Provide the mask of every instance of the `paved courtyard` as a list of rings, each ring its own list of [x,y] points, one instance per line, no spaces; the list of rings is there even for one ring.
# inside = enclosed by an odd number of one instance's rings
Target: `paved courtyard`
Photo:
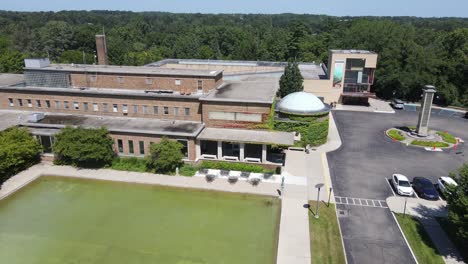
[[[332,181],[336,196],[354,198],[361,198],[366,201],[364,206],[361,202],[342,204],[338,204],[337,208],[348,260],[349,263],[414,263],[412,256],[391,214],[385,203],[386,198],[393,195],[392,191],[386,179],[391,177],[391,173],[400,173],[408,176],[411,181],[413,177],[420,176],[429,177],[433,182],[437,177],[446,175],[468,161],[468,156],[464,153],[468,148],[463,145],[455,150],[451,149],[443,152],[428,152],[421,148],[407,147],[402,144],[393,141],[384,135],[384,130],[390,127],[400,125],[415,125],[417,121],[417,112],[398,111],[394,114],[342,111],[333,112],[342,141],[342,146],[337,150],[327,154]],[[458,137],[468,139],[468,121],[457,117],[450,117],[434,115],[431,118],[430,127],[442,131],[447,131]],[[368,206],[367,200],[375,200],[384,202],[383,206]]]

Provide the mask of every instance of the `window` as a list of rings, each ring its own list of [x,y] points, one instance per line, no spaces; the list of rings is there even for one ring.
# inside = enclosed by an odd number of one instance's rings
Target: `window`
[[[96,82],[97,78],[97,76],[95,75],[90,75],[88,78],[90,82]]]
[[[253,114],[241,113],[229,112],[225,112],[211,111],[213,112],[209,112],[209,119],[222,120],[242,121],[253,122],[261,122],[262,120],[262,115],[260,114]]]
[[[119,153],[123,153],[123,141],[120,139],[117,140],[118,146],[118,151]]]
[[[147,85],[152,85],[153,83],[153,79],[149,78],[145,78],[147,79],[145,80]]]
[[[174,106],[173,111],[174,116],[178,116],[179,108],[180,107],[175,107]]]
[[[88,102],[83,102],[83,107],[84,111],[88,111],[89,105],[88,107]]]
[[[74,107],[75,110],[79,110],[79,103],[77,102],[75,102],[73,103]]]
[[[188,141],[186,140],[178,140],[176,141],[180,143],[184,146],[183,147],[181,150],[182,153],[187,160],[188,156]]]
[[[65,109],[69,109],[70,108],[69,101],[64,101],[64,107]]]
[[[158,106],[153,106],[153,111],[154,115],[158,115],[158,109],[159,111]]]
[[[41,108],[42,106],[42,105],[40,100],[36,100],[36,106],[37,108]]]
[[[118,112],[118,105],[117,104],[113,104],[113,112]]]
[[[190,108],[185,108],[184,111],[185,116],[189,116],[190,114]]]
[[[120,84],[124,83],[124,77],[117,77],[117,82]]]
[[[18,106],[22,107],[23,106],[23,102],[22,99],[18,99]]]
[[[52,148],[53,144],[53,137],[49,136],[40,135],[42,136],[37,136],[39,142],[42,146],[43,148],[42,153],[49,154],[53,152]]]
[[[148,106],[145,105],[141,107],[143,107],[143,112],[144,114],[148,114]]]
[[[27,105],[28,107],[32,107],[32,103],[31,99],[27,99]]]
[[[180,79],[176,79],[175,81],[175,85],[179,86],[180,84],[181,86],[181,80]]]
[[[128,140],[129,154],[134,154],[134,149],[133,140]]]
[[[144,145],[144,141],[139,141],[139,151],[140,155],[145,155],[145,151],[144,147],[145,147]]]
[[[59,101],[54,101],[54,107],[55,109],[59,109],[60,105]]]
[[[138,111],[138,105],[133,105],[133,113],[137,113]]]
[[[122,108],[123,113],[128,113],[128,105],[126,104],[124,104],[123,103]]]
[[[93,111],[95,112],[99,111],[98,103],[93,103]]]
[[[46,100],[45,102],[46,104],[46,108],[50,108],[51,107],[50,100]]]
[[[103,103],[103,112],[108,112],[108,104],[107,103]]]
[[[203,89],[203,81],[202,80],[198,80],[197,85],[197,87],[198,91],[202,91]]]
[[[8,98],[9,102],[9,106],[12,107],[14,106],[14,102],[12,98]]]
[[[169,113],[169,107],[165,106],[164,105],[163,110],[164,115],[168,115]]]

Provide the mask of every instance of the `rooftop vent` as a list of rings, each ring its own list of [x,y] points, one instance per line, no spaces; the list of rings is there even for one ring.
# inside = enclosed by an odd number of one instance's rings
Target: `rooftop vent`
[[[28,68],[42,68],[46,67],[50,65],[50,61],[49,58],[30,58],[28,59],[24,59],[25,67]]]
[[[34,113],[28,116],[28,121],[34,123],[36,123],[43,119],[44,119],[45,116],[44,113]]]

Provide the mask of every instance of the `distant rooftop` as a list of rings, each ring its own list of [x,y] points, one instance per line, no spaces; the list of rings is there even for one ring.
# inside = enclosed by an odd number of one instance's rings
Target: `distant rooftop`
[[[168,120],[163,120],[143,118],[115,117],[108,117],[84,115],[52,114],[45,114],[45,118],[37,122],[22,122],[20,125],[37,129],[59,129],[68,125],[75,126],[79,126],[87,128],[92,128],[107,127],[109,131],[113,132],[132,133],[150,134],[174,136],[196,137],[205,126],[201,123],[195,122]]]
[[[214,77],[222,73],[221,71],[213,70],[206,70],[184,69],[171,69],[154,67],[140,66],[126,66],[104,65],[73,64],[51,64],[44,67],[25,67],[26,70],[56,71],[75,72],[87,72],[91,74],[96,73],[134,74],[147,75],[158,75],[181,76],[193,76]]]
[[[236,129],[214,128],[205,128],[196,139],[205,140],[225,141],[238,142],[268,144],[273,144],[286,145],[290,146],[294,144],[294,137],[293,133],[287,132],[272,131],[256,130]]]
[[[346,50],[336,50],[332,49],[331,52],[341,54],[376,54],[376,53],[371,51],[365,50],[356,50],[352,49]]]
[[[263,103],[267,103],[271,104],[275,98],[276,92],[278,88],[278,83],[270,81],[244,81],[240,82],[234,81],[225,82],[225,83],[217,89],[211,91],[210,93],[201,97],[200,100],[205,101],[235,102]]]

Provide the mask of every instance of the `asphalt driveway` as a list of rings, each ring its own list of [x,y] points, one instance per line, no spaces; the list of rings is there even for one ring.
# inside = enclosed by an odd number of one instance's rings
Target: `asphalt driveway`
[[[442,152],[428,152],[421,148],[407,147],[398,142],[394,142],[383,134],[386,129],[394,126],[411,125],[417,125],[417,112],[398,111],[394,114],[341,111],[334,111],[333,113],[342,141],[342,146],[337,150],[327,154],[335,195],[346,197],[384,200],[393,194],[385,178],[390,178],[392,173],[400,173],[412,178],[418,176],[428,177],[434,182],[437,177],[445,175],[461,166],[464,162],[468,162],[468,147],[464,145],[457,148]],[[342,210],[339,218],[349,263],[414,263],[411,255],[389,210],[384,208],[374,208],[351,205],[338,205],[338,209]],[[432,115],[430,122],[430,128],[442,131],[447,131],[458,137],[468,140],[468,120],[455,117]]]

